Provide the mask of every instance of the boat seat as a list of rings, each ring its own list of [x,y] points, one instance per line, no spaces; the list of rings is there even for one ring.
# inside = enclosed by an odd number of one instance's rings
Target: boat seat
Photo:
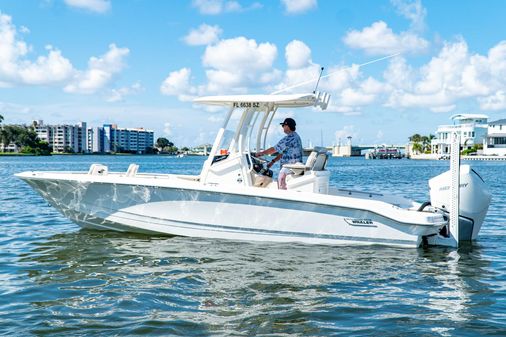
[[[328,155],[325,153],[319,153],[314,163],[312,170],[315,171],[322,171],[324,170],[328,159]]]
[[[108,172],[108,167],[104,165],[100,164],[92,164],[88,172],[89,175],[106,175]]]
[[[125,175],[127,177],[133,177],[137,174],[139,167],[139,165],[137,164],[131,163],[133,164],[130,164]]]
[[[319,148],[319,147],[310,153],[307,159],[305,164],[302,163],[288,164],[283,165],[283,167],[290,169],[294,175],[303,175],[307,171],[313,170],[314,171],[320,171],[324,170],[328,159],[328,156],[325,148]]]

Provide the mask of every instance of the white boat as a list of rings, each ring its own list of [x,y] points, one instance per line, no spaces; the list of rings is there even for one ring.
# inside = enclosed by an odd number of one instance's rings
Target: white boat
[[[318,149],[312,152],[305,163],[287,165],[295,173],[287,178],[288,190],[280,190],[263,163],[252,155],[253,150],[264,149],[268,130],[278,109],[311,107],[326,109],[330,95],[322,93],[309,94],[212,96],[196,99],[196,103],[228,107],[229,111],[199,175],[138,173],[138,165],[132,163],[126,172],[109,172],[108,167],[94,163],[87,172],[25,172],[16,174],[65,216],[84,228],[222,239],[341,245],[365,245],[378,244],[408,247],[417,247],[423,244],[455,245],[460,240],[474,240],[477,236],[489,205],[490,195],[481,177],[468,166],[459,167],[460,187],[457,192],[457,211],[449,214],[455,202],[455,187],[451,188],[450,179],[455,180],[455,174],[446,173],[430,180],[432,205],[423,204],[398,196],[329,187],[330,172],[326,169],[327,153]],[[451,223],[452,214],[459,217]]]

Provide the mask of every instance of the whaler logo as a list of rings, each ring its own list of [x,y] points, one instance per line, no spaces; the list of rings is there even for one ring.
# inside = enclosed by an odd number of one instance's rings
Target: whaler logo
[[[439,191],[443,191],[450,190],[450,186],[443,186],[439,188]],[[463,183],[458,186],[461,188],[466,188],[468,185],[468,183]]]
[[[366,219],[348,218],[344,218],[344,219],[349,225],[356,226],[375,227],[376,227],[371,219]]]

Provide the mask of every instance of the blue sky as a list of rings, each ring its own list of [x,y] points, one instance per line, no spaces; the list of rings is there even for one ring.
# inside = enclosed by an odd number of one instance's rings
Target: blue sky
[[[29,123],[42,118],[46,123],[74,123],[85,121],[94,126],[112,122],[122,127],[144,127],[155,131],[155,137],[165,136],[178,145],[196,145],[212,141],[225,113],[192,104],[192,99],[199,96],[246,93],[269,93],[317,76],[320,67],[325,66],[325,73],[338,71],[320,83],[320,89],[331,93],[331,104],[325,112],[309,109],[280,112],[276,118],[295,117],[304,144],[331,145],[352,136],[355,144],[404,144],[413,133],[433,134],[438,124],[450,123],[450,116],[457,113],[486,113],[491,120],[506,118],[506,2],[498,0],[478,1],[418,1],[396,0],[361,1],[285,0],[278,1],[222,0],[167,1],[143,0],[0,0],[0,112],[8,123]],[[357,65],[396,53],[400,55],[363,67]],[[281,130],[273,129],[270,138],[271,145],[281,135]],[[291,92],[312,91],[314,86],[310,85]]]

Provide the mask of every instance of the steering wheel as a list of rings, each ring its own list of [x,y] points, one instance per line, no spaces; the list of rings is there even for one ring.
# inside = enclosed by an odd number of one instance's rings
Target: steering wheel
[[[256,157],[252,155],[251,154],[252,161],[256,161],[260,163],[260,164],[264,164],[268,162],[266,159],[260,157]]]

